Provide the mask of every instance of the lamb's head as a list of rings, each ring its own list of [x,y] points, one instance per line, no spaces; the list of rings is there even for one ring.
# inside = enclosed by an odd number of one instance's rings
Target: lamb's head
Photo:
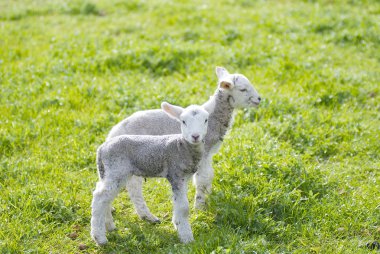
[[[181,131],[183,136],[185,140],[192,144],[201,144],[204,140],[206,133],[207,133],[208,119],[209,114],[203,107],[195,105],[191,105],[184,109],[184,108],[178,106],[172,105],[166,102],[161,103],[161,107],[167,114],[181,123]]]
[[[232,96],[230,101],[231,105],[235,108],[239,108],[256,107],[260,104],[261,98],[256,90],[245,76],[241,74],[230,74],[225,68],[221,67],[216,67],[216,74],[218,78],[218,82],[219,88],[223,89],[227,93]]]

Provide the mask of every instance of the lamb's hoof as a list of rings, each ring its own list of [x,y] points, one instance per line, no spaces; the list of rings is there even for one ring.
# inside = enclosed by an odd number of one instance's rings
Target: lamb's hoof
[[[93,240],[95,241],[97,245],[102,246],[106,245],[108,241],[106,237],[104,236],[92,235]]]
[[[108,232],[114,231],[118,229],[116,227],[113,222],[112,224],[110,223],[111,224],[106,223],[106,228]]]
[[[194,241],[193,235],[182,235],[184,236],[180,236],[180,241],[185,244],[189,243],[193,241]]]
[[[376,250],[374,249],[379,250],[380,250],[380,243],[376,241],[373,242],[369,243],[366,244],[366,247],[371,250]]]
[[[197,198],[194,204],[194,208],[197,210],[206,210],[206,208],[207,206],[205,201],[197,200]]]
[[[150,221],[150,222],[154,224],[158,224],[161,223],[160,219],[156,218],[155,219]]]
[[[143,216],[140,218],[150,223],[157,224],[162,222],[156,217],[152,215],[150,216]]]

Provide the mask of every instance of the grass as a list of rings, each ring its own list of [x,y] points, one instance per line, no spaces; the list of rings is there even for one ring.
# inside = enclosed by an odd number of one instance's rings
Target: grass
[[[112,1],[64,1],[19,0],[0,2],[0,253],[298,253],[369,253],[366,243],[380,240],[380,101],[380,3],[376,1],[245,1]],[[265,100],[258,109],[239,110],[233,128],[226,138],[221,150],[214,158],[215,178],[208,209],[203,212],[191,212],[191,221],[196,241],[188,245],[180,244],[171,224],[171,207],[169,185],[162,179],[146,181],[144,191],[149,207],[163,222],[158,225],[151,225],[138,219],[126,194],[122,193],[114,202],[116,223],[119,230],[108,235],[110,242],[106,247],[98,248],[89,237],[90,204],[96,180],[95,152],[113,125],[137,110],[157,108],[163,100],[182,105],[205,102],[216,88],[215,65],[225,66],[229,71],[244,73],[252,82]],[[193,202],[194,187],[190,187],[189,199]]]

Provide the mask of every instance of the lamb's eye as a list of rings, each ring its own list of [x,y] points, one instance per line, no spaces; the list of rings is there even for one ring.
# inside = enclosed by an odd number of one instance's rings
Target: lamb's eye
[[[240,89],[241,92],[246,92],[248,90],[246,89]]]
[[[186,125],[186,123],[183,119],[182,123],[185,125]]]
[[[209,122],[208,121],[208,119],[205,119],[205,123]]]

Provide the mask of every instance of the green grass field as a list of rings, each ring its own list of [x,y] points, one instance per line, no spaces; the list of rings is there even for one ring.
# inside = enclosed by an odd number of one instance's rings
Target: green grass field
[[[212,1],[83,1],[2,0],[0,7],[0,253],[283,253],[368,253],[367,243],[380,240],[380,1],[289,1],[230,0]],[[226,67],[229,71],[242,73],[248,77],[264,99],[259,109],[238,110],[233,128],[227,136],[219,153],[214,157],[215,179],[207,210],[203,212],[190,211],[195,242],[187,245],[181,244],[171,224],[171,194],[169,186],[164,179],[147,179],[144,190],[147,202],[153,213],[163,220],[161,224],[153,225],[139,220],[125,191],[114,202],[116,224],[119,230],[108,234],[109,243],[106,247],[98,248],[90,238],[90,204],[97,179],[95,152],[113,125],[137,110],[157,108],[163,100],[182,105],[205,102],[217,87],[214,70],[217,65]],[[190,187],[189,199],[193,202],[194,188]]]

